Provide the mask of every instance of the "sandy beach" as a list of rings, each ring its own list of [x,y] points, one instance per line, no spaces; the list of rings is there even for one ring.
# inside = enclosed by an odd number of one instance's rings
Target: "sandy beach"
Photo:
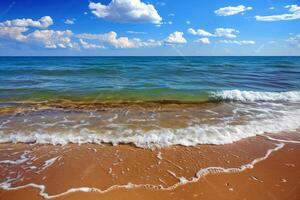
[[[299,157],[300,149],[299,143],[300,139],[295,133],[282,133],[282,134],[252,137],[232,144],[220,145],[198,145],[193,147],[173,146],[159,149],[155,148],[151,149],[138,148],[131,145],[119,145],[115,146],[86,144],[80,145],[71,144],[63,146],[19,144],[1,144],[1,180],[10,172],[12,176],[21,175],[16,180],[11,182],[11,189],[0,191],[0,199],[10,200],[17,199],[43,199],[47,198],[60,199],[187,199],[300,199],[300,161]],[[14,159],[18,164],[8,163]],[[23,157],[26,161],[22,161],[23,152],[27,153]]]
[[[23,0],[1,0],[0,5],[0,200],[211,200],[300,200],[300,1],[199,1],[141,0],[90,0],[86,1],[70,0],[59,1]]]

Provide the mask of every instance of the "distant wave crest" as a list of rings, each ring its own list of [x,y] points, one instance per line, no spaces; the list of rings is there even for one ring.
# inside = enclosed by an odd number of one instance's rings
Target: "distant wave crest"
[[[272,101],[276,102],[280,101],[285,102],[300,102],[300,91],[277,92],[264,92],[250,91],[230,90],[224,90],[220,91],[212,92],[211,96],[219,100],[227,100],[238,101],[247,102],[264,101],[268,101],[272,102]]]

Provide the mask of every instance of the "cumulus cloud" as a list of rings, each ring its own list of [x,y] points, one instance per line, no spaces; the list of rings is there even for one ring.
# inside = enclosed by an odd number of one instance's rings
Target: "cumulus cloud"
[[[222,37],[235,38],[237,33],[239,33],[239,31],[235,29],[231,28],[218,28],[214,30],[216,31],[215,32],[214,35],[218,37]]]
[[[248,10],[252,10],[252,7],[247,7],[243,5],[240,5],[236,6],[231,6],[220,8],[219,9],[214,11],[215,14],[219,16],[225,16],[236,15],[236,14],[244,12]]]
[[[231,44],[244,45],[251,45],[255,44],[255,41],[249,40],[240,40],[242,41],[234,40],[220,40],[219,43]]]
[[[286,40],[286,41],[293,46],[298,47],[296,48],[300,48],[300,34],[297,35],[289,38]]]
[[[193,35],[196,35],[208,37],[212,36],[214,35],[202,29],[194,30],[196,29],[190,28],[188,30],[188,34],[189,33]]]
[[[258,21],[274,21],[291,20],[300,19],[300,6],[296,5],[288,5],[284,7],[287,8],[288,8],[289,13],[281,14],[277,15],[261,16],[255,16],[255,19]]]
[[[7,38],[19,41],[25,41],[27,39],[26,35],[22,34],[29,30],[25,27],[12,27],[0,26],[0,37],[5,38]]]
[[[210,38],[201,38],[197,40],[194,41],[197,42],[205,44],[210,44],[211,43],[209,39]]]
[[[81,39],[97,40],[105,44],[111,45],[112,46],[116,48],[132,48],[145,47],[149,47],[160,46],[161,44],[161,42],[152,40],[144,41],[138,38],[130,39],[127,37],[118,37],[116,32],[112,31],[110,31],[110,32],[102,34],[90,34],[86,33],[82,34],[78,34],[77,37]]]
[[[51,17],[49,16],[43,16],[45,17],[41,17],[39,20],[25,19],[26,18],[21,19],[17,19],[9,20],[2,22],[0,22],[0,37],[12,39],[17,41],[24,42],[28,40],[32,34],[29,34],[25,35],[27,31],[28,31],[30,27],[38,28],[42,28],[43,29],[48,27],[52,25],[53,21]]]
[[[235,38],[237,33],[239,33],[239,31],[235,29],[231,28],[216,28],[214,32],[215,33],[211,33],[202,29],[200,29],[196,30],[192,28],[189,28],[188,31],[189,34],[195,35],[207,37],[222,37]]]
[[[31,19],[24,19],[26,18],[20,19],[8,20],[0,23],[0,26],[3,27],[33,27],[42,28],[46,28],[53,24],[53,21],[51,17],[49,16],[45,16],[39,19],[40,20],[35,21]]]
[[[71,30],[59,30],[43,29],[53,24],[51,17],[46,16],[36,21],[29,19],[20,19],[8,20],[0,23],[0,38],[10,39],[21,42],[25,42],[37,44],[42,44],[46,48],[68,48],[77,49],[81,48],[86,49],[103,49],[107,44],[116,48],[129,48],[150,47],[154,47],[163,45],[165,43],[162,41],[158,41],[151,39],[146,40],[142,40],[138,38],[131,39],[127,37],[118,37],[117,33],[113,31],[107,33],[101,34],[89,34],[87,33],[75,35]],[[143,32],[139,32],[129,31],[130,33],[135,34],[146,34]],[[97,40],[99,44],[97,44],[89,40]],[[36,30],[30,30],[34,28]],[[72,19],[73,21],[76,19]]]
[[[99,18],[103,18],[107,20],[118,22],[127,23],[137,22],[144,23],[149,23],[160,24],[162,20],[162,19],[155,8],[152,4],[148,3],[141,2],[141,0],[113,0],[107,5],[103,5],[105,4],[91,2],[89,3],[89,7],[92,11],[93,14]]]
[[[165,40],[166,43],[169,44],[183,44],[187,42],[185,38],[183,37],[184,33],[183,32],[175,31],[175,32],[170,34]]]
[[[46,48],[76,48],[77,46],[77,44],[72,42],[71,39],[72,35],[73,35],[72,31],[68,30],[63,31],[45,30],[37,30],[31,33],[27,36],[27,40],[31,40],[43,43],[44,44]]]
[[[79,41],[81,45],[84,49],[103,49],[106,48],[102,45],[99,45],[91,43],[89,43],[81,39],[79,39]]]
[[[67,19],[63,22],[66,24],[71,25],[75,23],[75,19],[73,18],[71,19]]]
[[[47,48],[74,48],[78,45],[70,40],[73,34],[71,30],[61,31],[56,31],[52,30],[44,29],[53,24],[52,18],[48,16],[45,16],[36,21],[29,19],[20,19],[8,20],[0,23],[0,37],[6,38],[14,40],[21,42],[34,42],[43,44]],[[28,33],[30,27],[38,28],[42,28],[42,30],[36,30]]]

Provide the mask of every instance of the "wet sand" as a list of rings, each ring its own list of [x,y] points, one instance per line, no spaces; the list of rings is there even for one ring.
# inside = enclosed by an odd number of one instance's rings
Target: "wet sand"
[[[128,145],[119,145],[115,146],[86,144],[82,145],[77,144],[61,146],[18,144],[0,144],[0,179],[2,183],[9,176],[19,178],[11,182],[11,188],[17,188],[12,190],[0,190],[0,199],[10,200],[17,199],[42,199],[46,198],[61,199],[300,199],[300,193],[300,137],[295,134],[282,133],[278,135],[268,134],[272,139],[261,136],[245,139],[232,144],[222,145],[200,145],[193,147],[173,146],[160,149],[143,149]],[[7,163],[7,160],[22,162],[18,164]],[[286,138],[291,142],[275,140]],[[29,186],[30,183],[36,183],[35,187]]]

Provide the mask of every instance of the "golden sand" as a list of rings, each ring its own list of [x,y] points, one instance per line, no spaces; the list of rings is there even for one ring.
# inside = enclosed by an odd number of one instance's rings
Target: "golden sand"
[[[300,144],[271,140],[261,136],[257,136],[226,145],[200,145],[193,147],[174,146],[161,149],[143,149],[128,145],[120,145],[116,146],[91,144],[58,146],[44,145],[12,144],[0,144],[0,160],[17,160],[24,151],[28,152],[27,156],[33,159],[28,163],[24,162],[18,165],[0,164],[1,180],[6,179],[8,171],[22,174],[23,179],[12,183],[12,187],[23,186],[32,183],[45,186],[45,191],[40,195],[41,190],[30,186],[14,190],[0,190],[0,199],[6,200],[19,199],[44,199],[45,194],[54,199],[300,199]],[[233,170],[225,172],[221,170],[212,170],[207,174],[197,177],[196,172],[210,167],[220,167]],[[82,187],[94,188],[98,191],[86,192],[72,192],[66,193],[69,189]],[[285,133],[276,136],[277,140],[286,135],[290,140],[300,141],[295,135]],[[45,167],[45,162],[52,158],[57,158],[51,166]],[[267,158],[269,150],[273,150]],[[28,168],[35,165],[35,169]],[[277,148],[284,144],[283,148]],[[247,167],[244,171],[242,166]],[[274,135],[268,135],[274,138]]]

